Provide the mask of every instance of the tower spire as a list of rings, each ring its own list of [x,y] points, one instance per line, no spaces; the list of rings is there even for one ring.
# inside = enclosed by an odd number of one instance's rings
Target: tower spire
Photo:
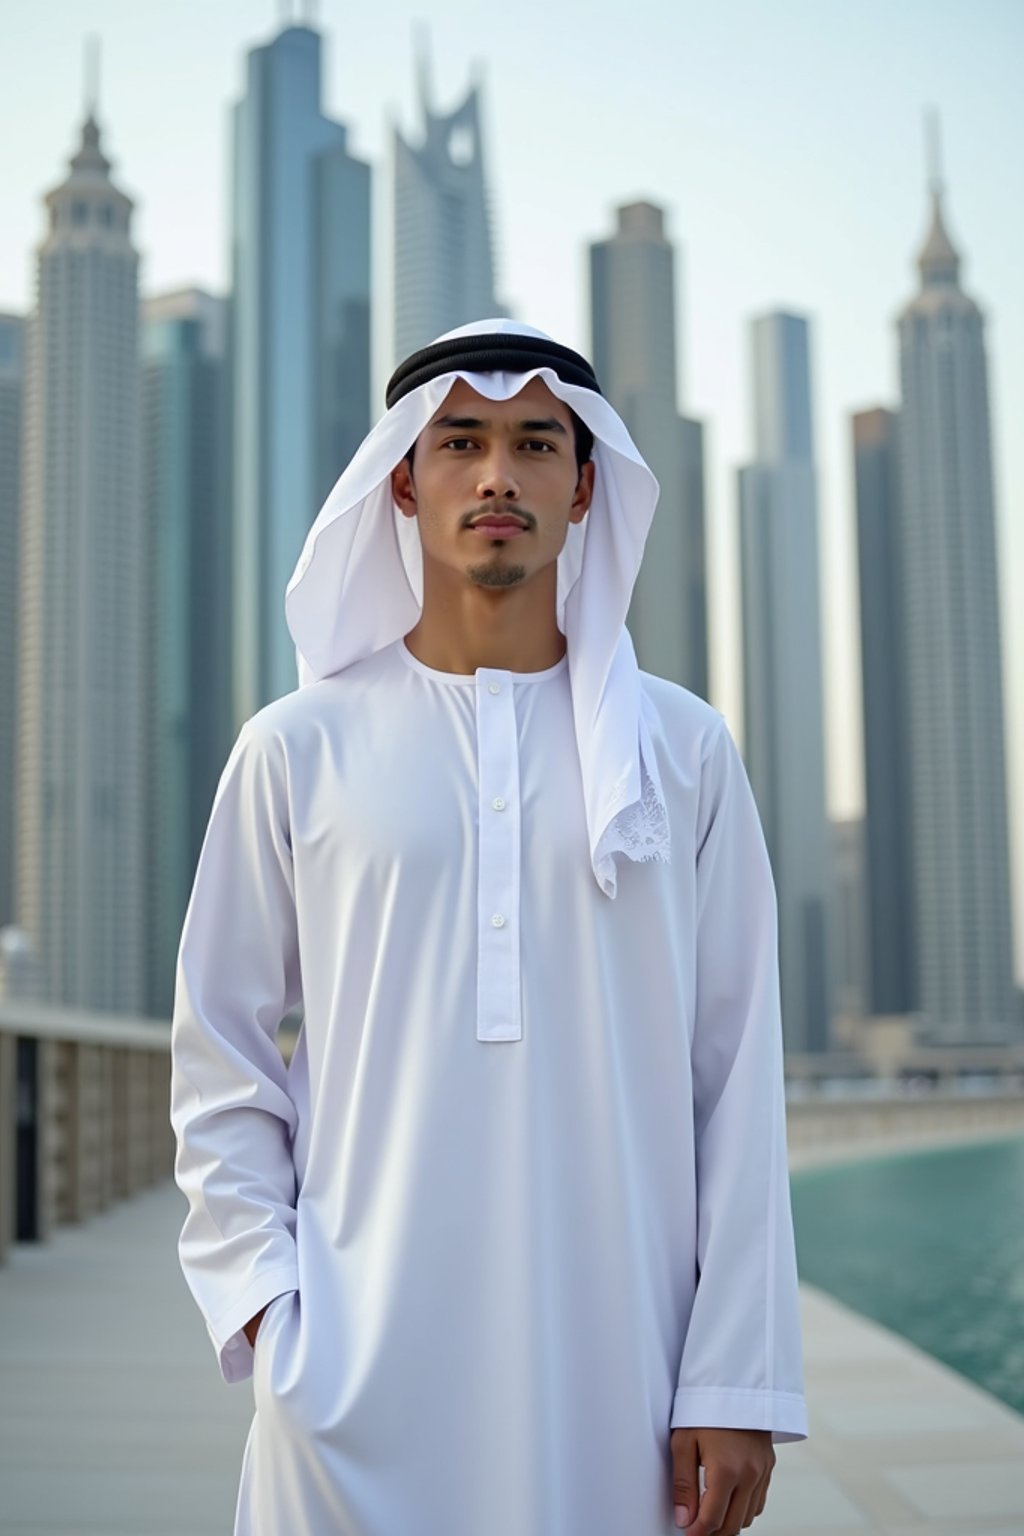
[[[430,43],[429,28],[425,22],[416,22],[414,26],[414,44],[416,77],[421,109],[425,120],[429,118],[432,105]]]
[[[927,108],[925,114],[926,158],[928,170],[929,189],[933,196],[941,196],[943,189],[941,163],[940,122],[938,111],[934,108]]]
[[[87,119],[96,120],[99,104],[100,60],[100,37],[93,33],[85,38],[84,53],[84,77],[85,81],[84,96],[84,114]]]
[[[960,256],[952,242],[945,225],[942,202],[943,190],[938,111],[930,107],[925,114],[926,151],[928,183],[931,202],[931,224],[917,261],[924,288],[940,285],[957,287],[959,283]]]

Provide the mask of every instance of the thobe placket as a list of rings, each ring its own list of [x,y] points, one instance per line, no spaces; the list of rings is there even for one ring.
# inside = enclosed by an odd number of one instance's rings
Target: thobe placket
[[[509,671],[481,668],[476,672],[476,709],[479,806],[477,996],[477,1038],[482,1041],[516,1040],[522,1037],[520,969],[520,815],[518,742],[513,683]]]

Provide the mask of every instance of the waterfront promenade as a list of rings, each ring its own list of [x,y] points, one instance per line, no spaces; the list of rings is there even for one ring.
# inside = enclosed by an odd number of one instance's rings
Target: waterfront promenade
[[[181,1280],[174,1249],[184,1203],[169,1182],[97,1215],[85,1225],[60,1228],[46,1245],[15,1245],[0,1273],[0,1533],[4,1536],[223,1536],[231,1530],[235,1484],[252,1404],[248,1383],[228,1388],[219,1379],[205,1332]],[[811,1436],[807,1443],[780,1446],[768,1509],[752,1529],[763,1536],[1022,1536],[1024,1526],[1024,1419],[896,1337],[806,1286],[802,1291]]]

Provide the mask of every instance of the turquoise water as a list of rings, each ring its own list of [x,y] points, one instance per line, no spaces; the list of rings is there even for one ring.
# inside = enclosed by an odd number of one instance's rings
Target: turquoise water
[[[890,1157],[857,1164],[793,1173],[791,1183],[800,1276],[898,1333],[1024,1413],[1024,1138]]]

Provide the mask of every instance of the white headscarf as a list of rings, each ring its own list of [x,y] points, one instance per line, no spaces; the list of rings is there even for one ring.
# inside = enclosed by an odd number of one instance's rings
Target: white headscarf
[[[403,517],[392,499],[390,475],[439,408],[458,377],[486,399],[509,399],[537,376],[584,421],[594,435],[595,485],[591,506],[581,523],[570,525],[557,570],[557,623],[564,633],[593,870],[601,890],[612,899],[616,892],[615,854],[637,861],[669,859],[668,821],[650,731],[651,706],[642,689],[634,647],[624,622],[658,495],[658,484],[610,403],[592,389],[564,382],[550,366],[515,372],[454,370],[427,381],[398,400],[373,427],[332,489],[310,529],[285,595],[286,618],[296,647],[300,687],[334,673],[404,637],[418,622],[422,606],[422,552],[416,520]],[[542,332],[502,317],[454,329],[438,340],[497,333],[551,339]]]

